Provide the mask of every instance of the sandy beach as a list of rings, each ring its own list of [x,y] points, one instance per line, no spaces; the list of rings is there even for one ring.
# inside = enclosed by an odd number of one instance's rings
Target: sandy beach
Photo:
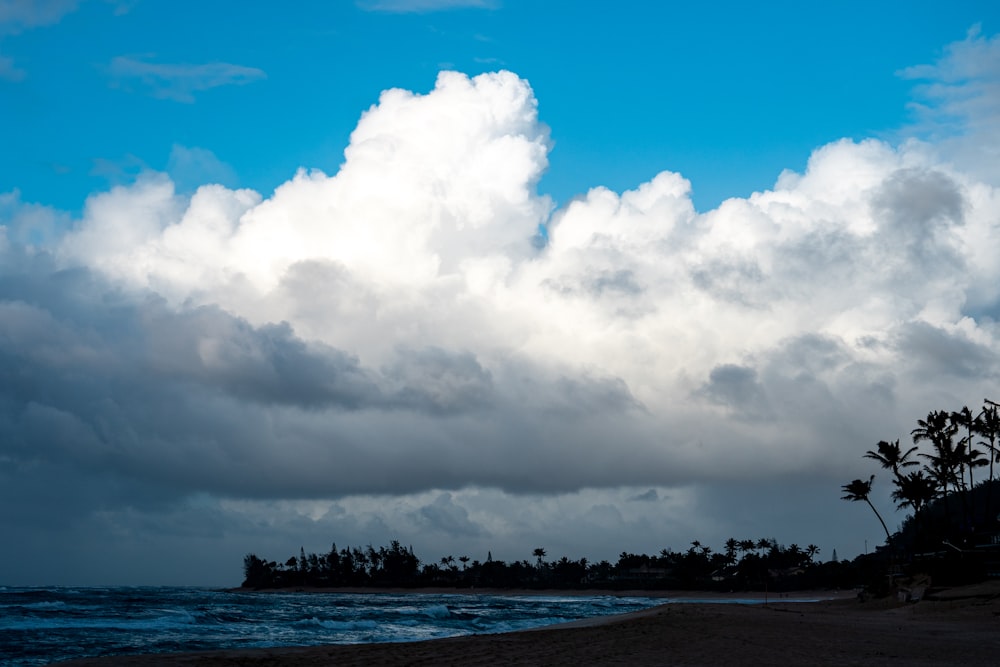
[[[973,586],[931,592],[920,602],[901,604],[893,600],[859,601],[854,597],[805,603],[771,599],[767,605],[739,605],[710,602],[667,604],[633,614],[592,619],[524,632],[473,636],[408,643],[224,651],[148,656],[127,656],[60,663],[65,666],[118,667],[129,665],[225,666],[272,665],[614,665],[957,665],[971,666],[1000,664],[1000,581]],[[701,599],[709,596],[689,595]]]

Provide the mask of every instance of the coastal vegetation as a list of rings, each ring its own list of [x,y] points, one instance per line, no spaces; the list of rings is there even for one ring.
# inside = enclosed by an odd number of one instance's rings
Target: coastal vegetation
[[[891,496],[898,510],[910,511],[894,534],[871,499],[877,475],[856,479],[840,487],[845,501],[866,503],[878,519],[886,538],[885,544],[850,561],[819,560],[819,546],[782,545],[772,538],[729,538],[718,551],[696,540],[682,550],[663,549],[656,555],[621,553],[616,562],[561,557],[547,562],[545,547],[534,548],[529,559],[509,561],[449,554],[428,562],[420,559],[411,548],[394,540],[387,546],[333,547],[321,555],[303,551],[282,561],[268,560],[251,553],[244,558],[244,587],[257,589],[295,587],[381,587],[407,588],[436,587],[516,589],[568,589],[785,590],[865,586],[873,590],[891,588],[893,578],[930,573],[940,582],[965,582],[1000,573],[1000,481],[995,478],[1000,462],[1000,404],[986,399],[981,410],[931,411],[910,433],[913,446],[902,446],[899,439],[880,441],[863,455],[889,474],[893,488]],[[977,479],[977,470],[987,468]]]
[[[301,549],[298,557],[290,557],[285,562],[266,561],[253,554],[245,556],[243,586],[250,588],[299,587],[437,587],[515,589],[687,589],[710,590],[790,590],[840,582],[849,583],[851,564],[834,562],[817,563],[818,546],[780,545],[774,538],[742,539],[730,538],[719,552],[696,540],[683,550],[664,549],[654,556],[622,552],[616,562],[562,558],[546,561],[544,547],[532,551],[533,558],[508,562],[492,558],[489,552],[483,561],[465,556],[446,555],[435,561],[422,562],[411,549],[394,540],[388,547],[333,547],[325,554],[307,554]]]
[[[871,498],[876,477],[873,473],[867,480],[855,479],[842,487],[843,500],[866,503],[875,514],[885,532],[887,542],[875,552],[889,569],[889,578],[918,572],[933,573],[937,581],[967,581],[1000,575],[1000,482],[995,476],[1000,458],[1000,404],[985,398],[983,406],[977,413],[966,406],[954,411],[938,410],[929,412],[910,433],[913,446],[902,446],[899,439],[879,441],[875,448],[865,452],[862,457],[874,460],[889,476],[893,489],[890,495],[898,510],[911,510],[895,533],[891,534]]]

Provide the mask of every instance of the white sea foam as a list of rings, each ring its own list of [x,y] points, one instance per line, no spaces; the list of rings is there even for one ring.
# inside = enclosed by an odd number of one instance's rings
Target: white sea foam
[[[410,641],[471,634],[514,631],[591,616],[632,611],[654,605],[660,601],[641,598],[622,599],[605,597],[452,595],[409,594],[405,595],[295,594],[252,594],[192,589],[152,588],[102,589],[12,589],[0,590],[0,665],[37,665],[102,653],[164,652],[181,650],[271,646]]]
[[[451,618],[452,613],[448,606],[443,604],[438,605],[433,605],[426,607],[422,610],[423,614],[432,618]]]
[[[26,604],[23,608],[30,609],[42,610],[47,609],[58,609],[66,606],[66,602],[59,600],[55,601],[48,601]]]

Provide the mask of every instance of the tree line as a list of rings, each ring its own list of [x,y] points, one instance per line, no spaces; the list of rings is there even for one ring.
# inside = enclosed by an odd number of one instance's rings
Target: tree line
[[[871,500],[875,474],[841,486],[844,501],[865,502],[875,514],[886,535],[886,546],[848,561],[817,561],[818,546],[780,545],[774,538],[728,539],[718,552],[696,540],[683,550],[662,549],[656,556],[622,552],[616,562],[561,558],[547,562],[545,548],[535,548],[532,558],[507,562],[488,555],[481,561],[465,555],[448,555],[426,562],[395,539],[387,546],[339,547],[334,543],[327,554],[300,553],[283,561],[265,560],[250,552],[244,559],[244,587],[257,589],[295,587],[442,587],[514,589],[610,589],[785,590],[848,587],[882,579],[886,564],[898,571],[907,562],[929,570],[927,558],[934,559],[943,578],[954,577],[956,567],[975,577],[992,567],[1000,574],[1000,558],[978,548],[996,539],[1000,506],[1000,480],[994,479],[1000,465],[1000,404],[988,399],[977,413],[966,407],[954,411],[932,410],[910,433],[913,445],[904,448],[899,439],[880,441],[863,455],[891,474],[892,497],[898,509],[912,511],[893,534]]]
[[[1000,462],[1000,404],[985,398],[983,407],[976,413],[965,406],[955,411],[937,410],[929,412],[925,419],[919,419],[910,434],[913,446],[902,446],[899,440],[878,442],[875,449],[866,451],[862,457],[874,460],[890,474],[893,488],[891,495],[898,509],[913,510],[896,535],[891,534],[883,518],[870,499],[875,478],[874,473],[866,480],[857,478],[842,487],[844,501],[867,502],[882,526],[887,543],[913,552],[945,546],[960,550],[992,537],[997,527],[997,503],[994,497],[996,464]],[[976,470],[987,467],[989,472],[976,481]]]
[[[822,586],[851,585],[851,564],[834,559],[826,563],[817,562],[818,546],[780,545],[774,538],[744,539],[729,538],[719,552],[696,540],[681,552],[665,548],[655,555],[622,552],[617,561],[562,558],[548,561],[545,548],[535,548],[532,558],[507,562],[493,558],[490,552],[483,561],[465,556],[444,555],[435,561],[421,561],[411,548],[392,540],[389,546],[338,547],[335,542],[326,554],[300,552],[284,561],[267,561],[252,553],[245,556],[243,587],[257,589],[295,587],[335,588],[340,587],[437,587],[515,589],[675,589],[728,590],[798,589]]]

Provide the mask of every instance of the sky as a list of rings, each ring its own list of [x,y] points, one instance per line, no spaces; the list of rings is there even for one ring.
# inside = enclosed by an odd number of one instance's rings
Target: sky
[[[851,558],[878,545],[881,527],[864,505],[841,502],[841,485],[876,472],[873,501],[894,529],[905,515],[893,510],[888,479],[861,457],[880,440],[902,438],[931,410],[977,407],[1000,392],[1000,7],[991,2],[842,2],[809,8],[797,3],[522,2],[515,0],[368,0],[283,4],[128,0],[0,0],[0,528],[0,585],[239,584],[246,552],[270,558],[399,540],[431,563],[446,555],[521,560],[540,546],[552,557],[599,559],[749,538],[820,546],[819,558]]]

